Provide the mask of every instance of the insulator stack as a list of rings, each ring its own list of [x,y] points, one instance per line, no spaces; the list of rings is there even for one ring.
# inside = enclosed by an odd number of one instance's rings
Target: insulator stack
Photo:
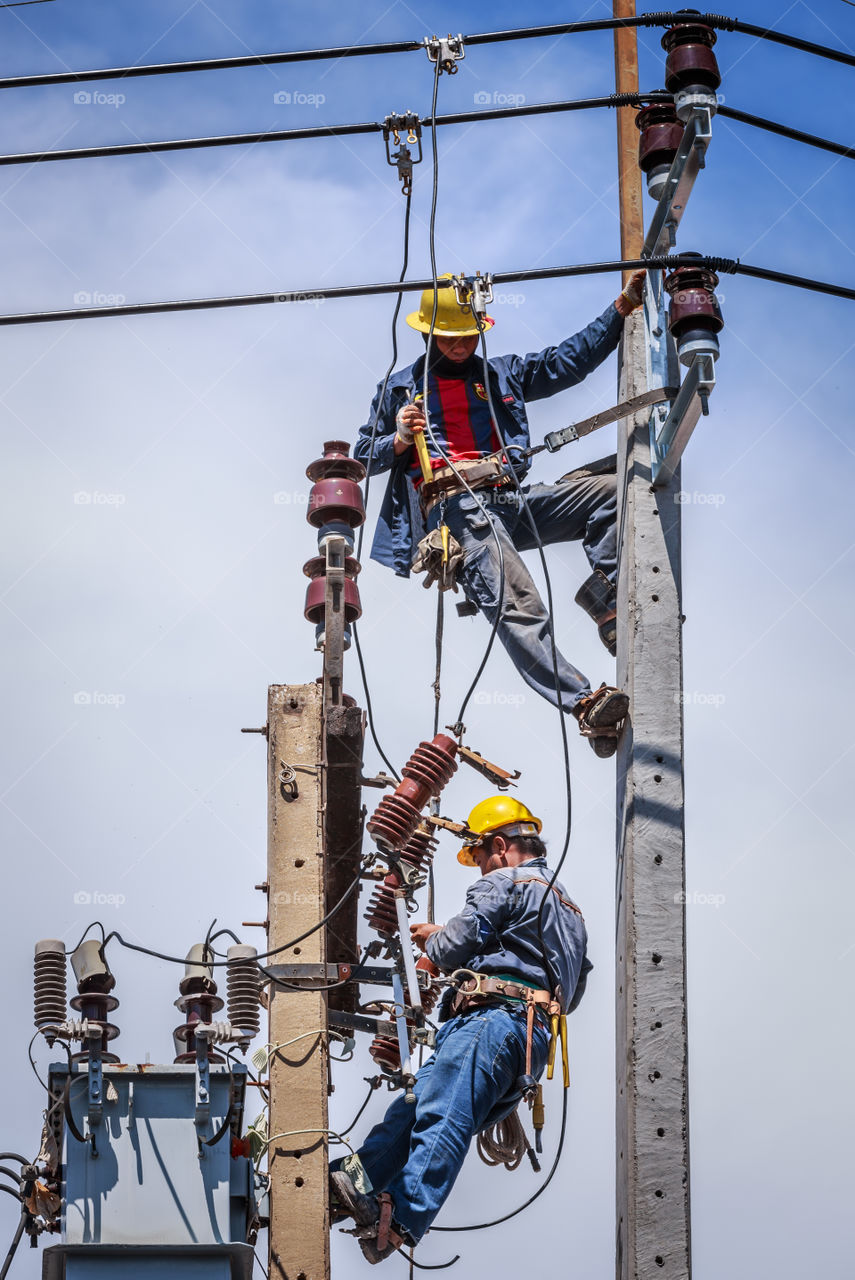
[[[375,888],[364,916],[370,928],[385,936],[395,935],[398,931],[398,926],[395,901],[395,889],[400,885],[397,877],[389,874],[381,886]]]
[[[683,136],[684,127],[671,103],[658,103],[641,108],[636,115],[635,122],[640,132],[638,159],[639,166],[646,176],[648,193],[657,201],[665,189],[667,176]]]
[[[180,996],[175,1002],[175,1007],[185,1014],[185,1021],[173,1031],[176,1048],[182,1043],[185,1047],[174,1059],[174,1063],[191,1063],[196,1061],[197,1051],[194,1029],[197,1024],[210,1024],[213,1020],[213,1014],[221,1009],[225,1002],[217,993],[217,985],[213,978],[209,960],[210,950],[204,943],[192,946],[186,958],[185,975],[179,985]],[[224,1062],[222,1056],[209,1051],[209,1062]]]
[[[238,944],[229,948],[227,952],[228,965],[227,980],[228,1020],[237,1031],[245,1032],[250,1040],[260,1031],[259,997],[260,991],[260,973],[257,962],[257,949],[251,946]]]
[[[101,1060],[107,1063],[119,1062],[118,1055],[108,1051],[108,1044],[119,1036],[119,1028],[106,1019],[119,1005],[119,1000],[110,994],[115,986],[115,979],[108,969],[101,944],[91,939],[82,943],[72,955],[72,963],[77,980],[78,994],[70,1000],[71,1008],[79,1012],[81,1019],[101,1028]],[[73,1056],[75,1062],[86,1062],[90,1058],[85,1039],[83,1051]]]
[[[369,1053],[372,1058],[382,1069],[390,1074],[400,1071],[401,1067],[400,1052],[397,1040],[379,1034],[374,1039],[369,1047]]]
[[[67,964],[63,941],[52,939],[45,939],[36,943],[34,958],[34,1024],[38,1029],[61,1025],[67,1019]]]
[[[421,811],[430,799],[437,797],[456,771],[456,742],[446,735],[438,734],[429,742],[421,742],[402,771],[403,779],[391,796],[384,797],[366,827],[381,847],[396,851],[402,850],[415,832],[421,817]]]
[[[420,823],[417,829],[399,854],[400,860],[420,872],[427,873],[432,863],[438,842],[426,824]]]
[[[663,36],[660,43],[667,53],[665,73],[665,84],[668,92],[681,95],[696,93],[708,94],[715,93],[722,81],[713,47],[717,39],[716,31],[702,22],[690,21],[672,27]],[[697,11],[684,11],[690,20]]]
[[[365,520],[364,502],[360,484],[366,473],[362,463],[349,457],[349,446],[346,442],[331,441],[324,444],[324,455],[310,464],[306,472],[313,485],[309,498],[307,519],[317,530],[318,548],[321,554],[305,563],[304,572],[311,580],[306,595],[304,616],[315,624],[317,646],[323,646],[326,587],[326,548],[329,537],[343,537],[348,553],[354,549],[354,532]],[[350,624],[361,616],[361,603],[355,579],[360,567],[358,560],[349,554],[345,560],[344,604],[345,612],[344,647],[350,647]]]
[[[688,367],[696,354],[710,354],[716,360],[719,354],[717,335],[724,325],[720,307],[715,291],[719,282],[716,272],[701,265],[688,265],[677,268],[665,278],[664,285],[671,297],[669,313],[669,328],[677,344],[680,362]]]

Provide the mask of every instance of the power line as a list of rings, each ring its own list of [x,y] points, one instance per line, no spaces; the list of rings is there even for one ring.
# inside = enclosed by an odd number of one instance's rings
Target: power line
[[[206,310],[280,303],[314,303],[318,301],[419,291],[433,287],[432,280],[422,280],[301,289],[281,292],[88,307],[36,312],[0,314],[0,326],[46,323],[82,319]],[[680,266],[705,267],[720,273],[739,274],[855,301],[855,288],[749,265],[730,258],[674,254],[640,259],[540,268],[494,273],[492,279],[494,284],[509,284],[607,273],[641,268],[671,270]],[[438,288],[452,287],[452,282],[439,279]]]
[[[0,155],[0,166],[43,163],[54,161],[167,152],[182,150],[330,137],[362,135],[382,133],[386,126],[378,121],[338,125],[321,126],[172,140],[99,145],[91,147]],[[494,108],[485,110],[451,113],[436,117],[436,126],[473,123],[478,121],[504,119],[606,107],[614,107],[672,100],[671,95],[662,90],[646,94],[614,94],[586,99]],[[420,123],[430,128],[435,122],[429,116]]]
[[[407,40],[366,45],[355,45],[296,51],[286,51],[166,63],[25,75],[0,79],[0,89],[45,86],[170,74],[343,59],[424,50],[424,40]],[[625,27],[667,27],[692,21],[718,29],[752,36],[855,67],[855,55],[797,37],[721,15],[692,13],[667,11],[651,13],[632,18],[616,18],[574,22],[474,34],[462,37],[465,48],[517,40],[607,31]]]
[[[758,116],[722,105],[717,108],[717,114],[730,119],[824,150],[843,157],[851,158],[855,157],[855,149],[769,120]]]

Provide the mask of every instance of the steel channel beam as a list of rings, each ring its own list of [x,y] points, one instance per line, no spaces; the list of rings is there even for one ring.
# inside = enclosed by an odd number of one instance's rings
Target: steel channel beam
[[[650,438],[651,450],[651,473],[653,485],[658,488],[668,484],[672,478],[701,414],[707,412],[707,398],[715,385],[715,364],[712,354],[699,354],[695,356],[669,414],[657,431],[655,416],[651,418]]]

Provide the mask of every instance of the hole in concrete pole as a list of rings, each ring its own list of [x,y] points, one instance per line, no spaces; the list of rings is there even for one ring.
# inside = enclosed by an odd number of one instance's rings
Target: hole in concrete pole
[[[295,1186],[299,1188],[304,1185],[304,1179],[301,1177],[297,1177],[295,1180]]]
[[[658,953],[654,952],[652,955],[652,960],[653,964],[657,965],[661,963],[662,959],[662,955]]]
[[[661,854],[654,855],[654,861],[657,865],[661,864],[663,859]]]
[[[656,1265],[661,1267],[664,1266],[664,1259],[661,1255],[657,1255],[655,1258]],[[302,1278],[298,1276],[298,1280],[302,1280]]]
[[[655,759],[657,763],[664,763],[664,757],[660,755],[656,755]]]
[[[662,1127],[658,1127],[656,1133],[657,1131],[657,1136],[662,1137],[665,1135],[665,1129]]]
[[[297,955],[301,954],[301,948],[299,947],[294,947],[293,950],[294,954]]]
[[[655,573],[661,572],[658,566],[652,566],[652,572]]]
[[[658,602],[659,600],[659,596],[655,594],[654,593],[651,597],[651,598],[653,602]]]
[[[294,864],[295,868],[302,868],[305,864],[305,860],[301,858],[295,860]]]
[[[664,1193],[661,1189],[657,1189],[654,1194],[658,1198],[664,1198]]]
[[[655,774],[654,777],[654,782],[659,783],[662,781],[662,775],[660,774]]]

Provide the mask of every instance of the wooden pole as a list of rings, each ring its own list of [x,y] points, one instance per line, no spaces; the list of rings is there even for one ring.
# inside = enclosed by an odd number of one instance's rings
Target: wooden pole
[[[652,491],[648,409],[619,425],[619,469],[618,683],[630,694],[630,721],[620,740],[617,757],[617,897],[616,980],[617,1174],[616,1273],[618,1280],[688,1280],[691,1273],[689,1194],[688,1079],[685,962],[685,906],[680,541],[679,468],[668,488]],[[617,109],[622,257],[639,258],[643,241],[642,181],[636,160],[638,140],[631,107]],[[627,319],[620,352],[620,401],[648,390],[649,338],[642,309]],[[638,91],[636,30],[626,28],[615,33],[617,92]],[[614,0],[615,17],[633,17],[634,0]]]

